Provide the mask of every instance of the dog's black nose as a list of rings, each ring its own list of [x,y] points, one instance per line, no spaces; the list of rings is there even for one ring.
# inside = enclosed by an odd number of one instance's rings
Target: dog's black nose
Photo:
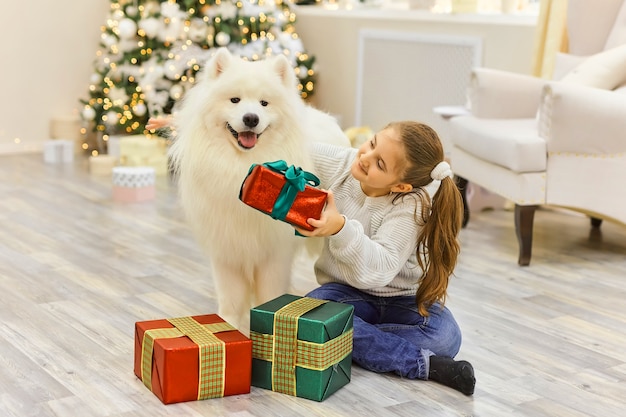
[[[259,118],[257,114],[251,113],[246,113],[243,117],[243,121],[246,126],[252,128],[257,126],[259,122]]]

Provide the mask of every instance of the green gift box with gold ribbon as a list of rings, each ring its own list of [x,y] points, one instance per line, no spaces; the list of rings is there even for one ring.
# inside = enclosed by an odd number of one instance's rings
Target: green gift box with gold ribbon
[[[351,373],[353,328],[353,306],[334,302],[286,294],[250,310],[250,336],[253,345],[252,360],[252,385],[277,392],[318,401],[322,401],[351,381]]]

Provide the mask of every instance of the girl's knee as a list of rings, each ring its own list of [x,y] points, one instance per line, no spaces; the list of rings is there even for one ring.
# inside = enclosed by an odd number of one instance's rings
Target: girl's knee
[[[443,356],[454,357],[459,352],[462,340],[461,329],[451,313],[446,307],[442,310],[438,310],[436,313],[436,317],[431,318],[431,326],[435,329],[435,334],[433,334],[432,339],[437,341],[430,348],[435,354]]]
[[[454,358],[459,351],[461,346],[462,340],[462,335],[461,330],[458,324],[455,320],[451,313],[448,312],[449,316],[445,321],[445,324],[442,329],[443,336],[442,339],[446,341],[446,351],[447,349],[446,356]]]
[[[309,297],[341,303],[353,305],[355,309],[354,315],[359,315],[363,314],[369,317],[372,309],[368,301],[368,295],[355,288],[348,285],[337,283],[327,283],[312,291],[307,294]]]
[[[339,302],[346,298],[348,294],[349,287],[345,285],[337,283],[327,283],[329,284],[324,284],[317,288],[309,292],[306,296],[309,297],[319,299]]]

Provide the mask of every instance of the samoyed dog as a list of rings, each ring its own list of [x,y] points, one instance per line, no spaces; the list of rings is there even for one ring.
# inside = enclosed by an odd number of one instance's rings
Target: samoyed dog
[[[312,166],[309,147],[312,141],[322,141],[349,146],[349,141],[334,118],[305,104],[296,88],[297,82],[293,69],[287,58],[281,55],[259,61],[249,62],[233,55],[225,48],[221,48],[206,64],[193,87],[187,92],[174,121],[177,136],[170,151],[174,167],[177,172],[181,205],[196,239],[209,257],[217,296],[219,316],[247,334],[249,330],[249,308],[289,292],[291,270],[294,257],[306,238],[296,236],[292,226],[275,220],[244,204],[238,198],[241,185],[252,164],[281,160],[310,171]]]

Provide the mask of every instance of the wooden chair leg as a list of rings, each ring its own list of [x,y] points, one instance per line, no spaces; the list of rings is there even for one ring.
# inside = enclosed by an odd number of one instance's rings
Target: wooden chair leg
[[[591,226],[594,228],[599,228],[601,225],[603,220],[598,218],[591,217],[590,219],[591,221]]]
[[[457,186],[460,192],[463,204],[463,217],[462,228],[466,227],[466,226],[469,221],[470,215],[469,206],[467,200],[467,192],[468,180],[459,176],[455,176]]]
[[[515,225],[516,233],[519,245],[519,253],[518,264],[521,266],[528,266],[530,262],[532,251],[532,240],[534,216],[537,206],[535,205],[527,206],[515,205],[515,206]]]

